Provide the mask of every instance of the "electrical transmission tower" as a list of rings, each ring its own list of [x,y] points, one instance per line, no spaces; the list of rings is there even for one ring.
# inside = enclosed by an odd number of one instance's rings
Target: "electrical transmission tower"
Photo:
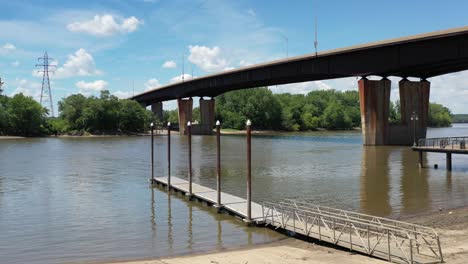
[[[43,106],[49,109],[49,115],[53,117],[54,117],[54,111],[52,97],[51,89],[50,85],[49,72],[54,72],[54,70],[53,69],[49,69],[49,67],[52,68],[56,67],[56,65],[50,65],[49,62],[52,58],[49,58],[47,52],[45,52],[43,57],[39,57],[38,60],[41,64],[36,64],[36,67],[41,67],[42,69],[37,71],[43,73],[42,86],[40,100],[40,104],[42,105],[48,102],[47,106]]]
[[[0,80],[0,95],[1,95],[3,91],[2,87],[4,83],[4,81],[3,83],[1,77]]]

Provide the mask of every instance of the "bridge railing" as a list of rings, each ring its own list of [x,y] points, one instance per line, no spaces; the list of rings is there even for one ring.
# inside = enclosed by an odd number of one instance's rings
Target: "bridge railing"
[[[431,263],[443,261],[442,253],[438,234],[431,228],[384,218],[312,204],[305,201],[285,200],[277,203],[267,202],[263,203],[263,215],[265,224],[280,228],[341,246],[367,254],[399,263]]]
[[[419,139],[418,142],[418,147],[436,148],[445,149],[466,149],[466,145],[468,142],[468,137],[444,137],[442,138],[431,138]]]

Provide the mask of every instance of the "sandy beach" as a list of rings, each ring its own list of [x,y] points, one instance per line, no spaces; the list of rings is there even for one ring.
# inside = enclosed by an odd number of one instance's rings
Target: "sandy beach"
[[[291,264],[296,263],[330,263],[334,264],[349,263],[379,264],[388,262],[343,250],[339,250],[334,248],[307,242],[292,238],[288,238],[282,241],[263,245],[199,254],[183,256],[162,258],[149,260],[141,260],[122,262],[108,262],[104,264],[219,264],[223,263],[230,264],[239,264],[258,263],[262,264],[273,263]],[[443,211],[415,216],[404,220],[410,222],[427,226],[432,227],[437,231],[440,236],[445,263],[449,263],[460,264],[465,263],[468,258],[468,207]]]

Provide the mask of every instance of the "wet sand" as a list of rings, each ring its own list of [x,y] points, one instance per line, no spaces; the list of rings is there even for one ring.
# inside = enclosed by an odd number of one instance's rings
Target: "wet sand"
[[[264,263],[282,263],[286,264],[299,263],[334,263],[338,264],[347,263],[372,263],[376,264],[388,262],[343,250],[302,241],[293,238],[289,238],[282,241],[263,245],[259,245],[251,247],[192,255],[125,262],[109,262],[106,264],[198,264],[202,264],[206,263],[211,264],[224,263],[229,264]],[[468,207],[419,215],[403,220],[410,222],[434,228],[440,236],[445,263],[463,264],[467,262],[468,256]]]

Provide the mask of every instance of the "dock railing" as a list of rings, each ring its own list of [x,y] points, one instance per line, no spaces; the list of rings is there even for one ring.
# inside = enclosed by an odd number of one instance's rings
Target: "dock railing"
[[[443,257],[439,237],[434,229],[400,221],[317,205],[304,201],[291,200],[287,199],[277,203],[267,202],[263,203],[263,217],[266,225],[270,225],[276,229],[280,228],[340,246],[369,255],[397,263],[443,263]]]
[[[441,138],[431,138],[419,139],[418,142],[418,147],[434,148],[443,149],[466,149],[466,142],[468,142],[468,137],[443,137]]]

